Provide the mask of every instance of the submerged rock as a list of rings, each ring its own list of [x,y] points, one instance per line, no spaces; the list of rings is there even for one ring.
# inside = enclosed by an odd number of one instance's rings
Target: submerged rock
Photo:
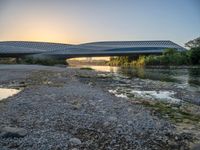
[[[2,127],[4,128],[0,129],[0,134],[1,132],[0,136],[4,138],[12,138],[17,137],[17,138],[26,136],[27,134],[27,130],[23,129],[24,128],[10,127]]]
[[[196,144],[193,148],[192,146],[192,150],[200,150],[200,144]]]

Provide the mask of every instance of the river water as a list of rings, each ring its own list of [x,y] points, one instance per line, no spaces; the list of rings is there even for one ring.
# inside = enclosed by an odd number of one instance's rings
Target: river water
[[[0,101],[14,95],[20,92],[20,90],[14,89],[0,88]]]
[[[122,67],[100,66],[95,66],[89,65],[91,66],[78,66],[79,68],[84,67],[88,67],[100,72],[106,72],[114,76],[113,80],[117,82],[112,82],[111,87],[109,91],[119,97],[127,98],[132,96],[136,97],[140,97],[150,99],[155,99],[164,100],[170,102],[179,102],[181,97],[176,95],[183,95],[181,96],[187,100],[191,98],[196,101],[200,101],[200,68],[180,69],[162,69],[138,68]]]

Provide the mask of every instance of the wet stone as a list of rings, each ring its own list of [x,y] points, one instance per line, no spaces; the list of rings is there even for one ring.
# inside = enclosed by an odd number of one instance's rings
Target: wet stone
[[[71,145],[75,145],[73,146],[80,145],[82,143],[80,139],[76,138],[71,138],[69,141]]]
[[[16,138],[14,137],[18,138],[23,137],[27,135],[27,130],[23,129],[24,128],[10,127],[2,127],[4,128],[0,129],[0,136],[4,138]]]
[[[112,116],[107,119],[112,122],[116,122],[117,120],[117,118]]]
[[[195,144],[197,145],[193,146],[192,150],[200,150],[200,144]]]

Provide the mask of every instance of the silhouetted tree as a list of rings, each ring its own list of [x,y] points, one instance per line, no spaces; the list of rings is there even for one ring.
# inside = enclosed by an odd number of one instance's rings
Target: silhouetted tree
[[[193,40],[191,40],[185,44],[185,47],[192,48],[200,47],[200,37],[197,38]]]

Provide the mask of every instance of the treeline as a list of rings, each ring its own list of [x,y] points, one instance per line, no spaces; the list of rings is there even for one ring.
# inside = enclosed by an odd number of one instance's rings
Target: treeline
[[[112,66],[149,66],[153,65],[154,66],[158,65],[163,66],[171,66],[190,65],[200,65],[200,48],[192,48],[191,50],[180,52],[175,49],[166,49],[163,53],[162,55],[156,56],[158,55],[141,56],[136,60],[128,56],[113,57],[108,64]]]
[[[152,55],[144,57],[144,65],[162,65],[167,66],[172,65],[176,66],[183,65],[200,65],[200,48],[192,48],[192,49],[187,51],[181,52],[179,52],[175,49],[166,49],[163,53],[162,55],[158,56],[152,56]],[[140,57],[139,60],[141,59]]]
[[[57,65],[67,65],[67,61],[64,59],[49,58],[47,57],[48,58],[38,57],[33,57],[30,56],[20,59],[19,63],[24,64],[37,64],[50,66]]]
[[[68,64],[66,60],[64,59],[49,58],[47,57],[48,58],[39,57],[25,56],[27,57],[17,58],[0,58],[0,64],[34,64],[45,65],[49,66],[58,65],[66,65]]]
[[[164,54],[157,56],[159,55],[140,56],[138,57],[140,58],[135,59],[132,57],[127,56],[115,57],[111,58],[110,62],[108,64],[112,66],[154,66],[158,65],[163,66],[171,66],[190,65],[200,65],[200,38],[197,38],[197,39],[190,41],[187,44],[186,42],[186,46],[190,48],[189,50],[181,52],[176,50],[177,49],[167,49],[162,53]]]

